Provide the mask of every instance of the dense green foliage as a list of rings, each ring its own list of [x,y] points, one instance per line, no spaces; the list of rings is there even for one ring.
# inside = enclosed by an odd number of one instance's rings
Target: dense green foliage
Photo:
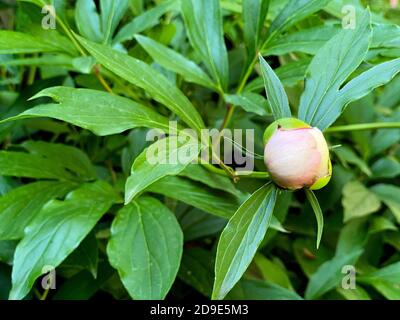
[[[0,299],[202,299],[400,299],[400,40],[400,7],[391,7],[389,1],[333,0],[31,0],[4,1],[0,1],[0,231]],[[262,158],[264,129],[277,119],[295,117],[323,131],[330,148],[333,172],[329,185],[319,191],[306,189],[293,192],[281,189],[271,181]],[[215,163],[193,163],[210,145],[194,138],[205,128],[254,130],[254,171],[247,175],[240,172],[240,163],[232,164],[210,152]],[[164,156],[185,155],[179,163],[152,163],[147,154],[155,148]],[[164,130],[168,136],[153,143],[145,140],[151,129]],[[174,142],[175,133],[185,133],[187,140]],[[176,127],[171,131],[170,121],[177,121]]]

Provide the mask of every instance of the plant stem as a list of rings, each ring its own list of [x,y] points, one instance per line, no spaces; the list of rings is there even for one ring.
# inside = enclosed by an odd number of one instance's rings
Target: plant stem
[[[107,83],[101,74],[100,71],[99,67],[96,64],[93,69],[93,72],[106,91],[112,94],[113,94],[113,92],[111,88]]]
[[[271,40],[273,38],[274,34],[272,34],[267,38],[261,46],[259,50],[253,58],[248,66],[240,83],[237,89],[236,94],[240,94],[243,90],[245,86],[247,81],[251,74],[256,63],[258,59],[259,52],[262,52],[267,45]],[[221,130],[228,126],[234,112],[235,106],[231,106],[229,109],[229,106],[223,122],[223,126],[221,126]]]
[[[106,163],[109,170],[110,174],[113,184],[116,184],[117,180],[117,176],[115,171],[114,171],[112,162],[111,160],[107,160]]]
[[[254,172],[248,171],[234,171],[235,177],[237,178],[243,176],[243,177],[247,177],[259,179],[267,179],[269,178],[269,174],[268,172],[264,172],[252,171]],[[229,174],[224,170],[207,163],[202,163],[203,166],[208,170],[217,174],[230,177],[232,176]]]
[[[37,68],[36,66],[31,66],[29,70],[27,82],[28,85],[32,85],[35,79],[36,72]]]
[[[240,94],[243,90],[247,81],[247,80],[251,74],[252,71],[257,60],[257,55],[256,55],[247,68],[245,73],[236,91],[236,94]],[[220,129],[221,130],[225,129],[229,124],[235,110],[235,106],[233,105],[228,105],[226,114],[225,115],[223,122]]]
[[[242,92],[245,86],[247,81],[250,76],[257,61],[258,54],[256,54],[254,58],[252,60],[247,68],[245,73],[237,89],[237,92],[238,94]]]
[[[227,127],[233,115],[235,107],[231,104],[227,106],[227,111],[224,117],[223,121],[221,125],[220,130],[221,131]]]
[[[55,16],[57,21],[61,26],[66,34],[70,39],[82,56],[86,56],[86,54],[85,52],[75,38],[71,31],[68,27],[62,20],[59,16]]]
[[[223,170],[212,165],[208,163],[202,163],[203,166],[208,170],[215,173],[220,175],[227,176],[229,177],[227,173]]]
[[[355,131],[368,130],[381,129],[400,128],[400,122],[377,122],[375,123],[368,123],[356,124],[339,126],[331,127],[324,131],[325,133],[340,132]]]
[[[73,43],[82,56],[86,56],[85,52],[80,45],[76,40],[75,37],[70,30],[64,23],[61,19],[57,18],[57,20],[64,30],[67,35]],[[95,67],[94,72],[95,75],[106,91],[112,94],[114,93],[103,77],[98,69],[98,68]]]
[[[66,34],[70,39],[76,48],[82,56],[87,56],[84,50],[76,40],[74,35],[69,28],[59,16],[56,16],[56,19],[58,23],[59,23]],[[94,73],[106,91],[112,94],[114,93],[103,77],[97,68],[95,68]]]
[[[229,177],[234,181],[236,182],[237,181],[237,177],[234,170],[230,167],[226,165],[214,151],[212,147],[211,151],[212,153],[212,158],[216,160],[218,163],[218,164],[226,174]]]
[[[245,73],[236,91],[236,94],[240,94],[243,90],[245,86],[247,81],[250,76],[255,65],[257,61],[258,53],[257,53],[252,60],[247,68]],[[227,106],[227,110],[222,123],[220,130],[221,131],[226,128],[229,124],[233,116],[235,110],[235,106],[231,104]],[[239,174],[235,173],[236,178],[234,177],[233,176],[234,181],[235,179],[239,179]],[[267,42],[266,40],[262,46],[263,49],[264,47]],[[221,133],[218,138],[218,144],[219,142],[221,137]]]
[[[255,178],[261,179],[265,179],[269,178],[269,174],[268,172],[258,171],[236,171],[236,174],[239,176]]]

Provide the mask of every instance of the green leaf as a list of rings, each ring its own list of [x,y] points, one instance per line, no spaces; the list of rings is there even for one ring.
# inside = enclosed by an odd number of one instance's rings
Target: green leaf
[[[174,136],[164,139],[160,139],[147,148],[135,159],[131,169],[131,174],[126,183],[125,190],[125,204],[130,202],[148,187],[155,182],[168,175],[177,175],[190,163],[198,157],[200,151],[199,146],[199,142],[195,139],[190,138],[189,141],[178,141],[178,137]]]
[[[68,180],[76,180],[72,174],[66,170],[62,163],[55,163],[52,159],[46,158],[40,155],[22,152],[6,151],[0,151],[0,174],[6,176],[15,176],[19,177],[51,179]]]
[[[383,151],[398,143],[400,139],[400,129],[394,129],[394,128],[390,130],[381,129],[377,131],[373,137],[371,144],[371,152],[373,156],[377,155]],[[392,120],[396,120],[399,118],[392,118]]]
[[[293,25],[326,6],[331,0],[290,0],[287,4],[277,16],[273,21],[268,31],[268,40],[270,41],[279,34],[286,30]]]
[[[322,9],[326,12],[335,17],[340,19],[343,17],[344,13],[344,6],[346,5],[350,5],[353,7],[352,10],[355,9],[356,11],[360,10],[364,10],[365,8],[364,4],[359,0],[333,0],[335,1],[331,1]],[[371,12],[372,20],[375,23],[385,23],[388,21],[383,16],[377,13]],[[348,8],[345,12],[347,15],[349,12]]]
[[[395,77],[400,71],[400,58],[379,64],[364,72],[347,83],[339,92],[337,100],[330,111],[329,115],[333,119],[332,113],[337,113],[336,119],[350,102],[360,99],[368,94],[374,89],[387,83]],[[323,121],[324,117],[320,120]],[[331,123],[335,120],[331,121]]]
[[[373,26],[373,37],[371,46],[375,48],[375,47],[396,48],[400,47],[400,43],[399,39],[400,33],[400,28],[397,24],[383,23],[375,23]]]
[[[18,241],[12,240],[3,240],[5,241],[0,241],[0,262],[2,262],[9,265],[12,265],[14,253],[17,245],[18,243]]]
[[[335,255],[338,256],[346,255],[347,253],[357,251],[363,249],[369,237],[367,219],[355,219],[344,226],[341,230],[336,247]]]
[[[212,172],[204,168],[204,166],[197,164],[190,164],[178,175],[183,176],[202,183],[214,189],[222,190],[227,192],[233,195],[238,196],[240,195],[240,190],[236,189],[234,184],[232,182],[227,176],[223,176]]]
[[[307,69],[311,60],[312,59],[306,58],[297,61],[291,62],[285,65],[281,66],[275,70],[277,75],[282,82],[283,86],[292,86],[303,80],[305,77]]]
[[[379,217],[374,217],[371,222],[368,232],[372,234],[381,232],[389,230],[392,231],[398,231],[398,229],[395,224],[395,223],[390,220],[389,219],[382,216],[377,216]]]
[[[276,188],[271,184],[266,184],[250,196],[239,208],[229,221],[221,235],[218,245],[215,269],[215,278],[212,299],[223,299],[239,280],[251,262],[256,252],[259,245],[263,239],[267,230],[272,216],[277,194]]]
[[[81,37],[77,36],[80,42],[94,57],[97,61],[122,78],[135,85],[143,89],[154,99],[163,104],[173,112],[177,114],[185,122],[192,128],[198,131],[204,127],[203,121],[197,111],[185,95],[165,77],[154,69],[142,61],[116,51],[103,45],[93,43]]]
[[[289,233],[289,231],[285,229],[281,222],[273,215],[270,222],[270,228],[275,230],[276,231],[282,232],[285,233]]]
[[[366,188],[364,185],[357,181],[351,181],[344,186],[343,191],[343,195],[342,202],[344,209],[344,220],[345,222],[355,218],[366,216],[380,210],[381,204],[377,196]]]
[[[69,146],[61,144],[51,143],[40,141],[36,141],[28,140],[21,144],[21,145],[32,154],[36,154],[48,159],[51,159],[53,162],[62,164],[63,167],[77,175],[80,179],[85,180],[91,180],[96,178],[96,173],[95,169],[87,155],[79,149]]]
[[[245,41],[248,52],[250,59],[254,57],[260,45],[264,23],[268,12],[269,4],[270,0],[242,0],[243,11],[242,9],[244,26],[243,27]]]
[[[224,218],[209,214],[203,211],[193,207],[190,211],[185,210],[183,214],[179,216],[179,222],[181,226],[184,233],[184,237],[185,241],[191,241],[196,239],[203,238],[208,236],[212,236],[218,233],[226,226],[227,220]]]
[[[68,255],[74,251],[98,221],[111,206],[112,200],[105,201],[100,198],[94,198],[88,197],[86,188],[81,190],[77,190],[65,201],[61,201],[53,200],[47,204],[25,230],[25,236],[18,245],[15,253],[12,277],[13,286],[8,299],[15,300],[22,299],[28,294],[36,279],[42,275],[42,269],[46,266],[53,266],[55,269]],[[91,186],[96,187],[96,184],[85,187],[90,189]]]
[[[100,42],[103,38],[102,31],[100,27],[100,18],[97,12],[96,5],[93,0],[79,0],[76,2],[75,13],[75,19],[76,25],[81,35],[91,40],[96,42]]]
[[[369,69],[350,81],[341,89],[339,93],[344,101],[345,105],[353,101],[361,98],[365,96],[375,88],[384,84],[385,84],[394,78],[396,74],[400,73],[400,58],[396,59],[379,64]]]
[[[299,118],[304,121],[323,130],[327,128],[337,117],[335,114],[327,118],[327,116],[335,106],[335,102],[339,94],[338,92],[341,85],[349,76],[361,63],[364,59],[367,53],[371,38],[370,15],[368,10],[366,10],[356,16],[357,21],[355,29],[343,29],[323,46],[317,53],[312,60],[307,73],[305,88],[300,100],[299,114]]]
[[[399,286],[395,284],[388,282],[375,282],[371,285],[387,299],[392,300],[400,300],[400,295]]]
[[[68,182],[44,181],[27,184],[10,191],[0,198],[0,218],[1,222],[0,227],[0,239],[5,240],[18,239],[22,238],[24,229],[37,215],[45,204],[52,199],[64,196],[68,192],[76,186],[75,184]]]
[[[81,271],[65,281],[61,285],[57,290],[52,300],[87,300],[91,298],[95,293],[105,286],[108,280],[115,274],[114,269],[105,261],[99,262],[99,269],[98,276],[94,279],[92,274],[85,270]]]
[[[291,117],[291,113],[288,101],[288,99],[282,84],[276,74],[264,59],[261,55],[259,57],[260,61],[261,71],[263,76],[267,97],[270,104],[273,116],[276,120],[282,118]]]
[[[36,5],[40,7],[42,7],[46,5],[52,5],[55,7],[56,11],[58,10],[60,14],[64,14],[65,4],[65,0],[18,0],[21,2],[28,2]]]
[[[261,116],[265,116],[269,114],[269,109],[270,109],[268,101],[265,98],[258,94],[250,92],[245,92],[243,93],[234,95],[232,94],[225,94],[224,97],[225,101],[233,105],[242,107],[245,111],[254,113]]]
[[[393,94],[394,90],[395,92],[400,90],[400,76],[396,76],[389,84],[384,87],[382,92],[379,97],[378,101],[378,105],[381,106],[389,108],[393,108],[397,106],[400,102],[400,97],[397,97],[399,96]],[[400,26],[399,29],[400,31]]]
[[[12,178],[0,176],[0,196],[2,196],[6,194],[6,193],[10,191],[17,186],[19,185],[15,183]]]
[[[337,93],[334,100],[325,103],[318,108],[324,109],[324,113],[318,109],[316,115],[316,119],[313,124],[321,129],[324,130],[336,120],[350,102],[357,100],[365,96],[375,88],[384,84],[392,80],[394,76],[400,72],[400,58],[385,62],[373,67],[350,81]]]
[[[69,53],[69,48],[64,48],[55,43],[50,42],[43,38],[38,37],[25,33],[7,30],[0,30],[0,54],[19,54],[26,53],[49,52],[65,52]]]
[[[199,248],[189,248],[184,251],[180,268],[178,276],[183,281],[189,285],[193,287],[201,293],[208,298],[211,297],[213,282],[213,275],[214,257],[209,251]]]
[[[152,27],[158,24],[161,16],[167,12],[177,7],[178,0],[168,0],[163,2],[151,9],[136,17],[130,22],[122,27],[115,37],[114,40],[115,43],[121,42],[133,39],[134,35]]]
[[[233,13],[241,13],[242,11],[242,7],[239,2],[239,1],[224,0],[220,0],[221,9],[226,10]]]
[[[178,271],[182,254],[183,240],[182,232],[174,214],[167,209],[163,204],[154,198],[146,197],[141,197],[119,211],[117,216],[113,222],[111,232],[111,238],[107,247],[107,252],[111,265],[117,269],[124,285],[133,299],[163,299],[171,288]]]
[[[89,56],[81,56],[83,57],[78,57],[73,59],[72,61],[72,65],[74,69],[81,73],[86,74],[90,74],[96,62],[93,57]]]
[[[101,23],[103,34],[103,43],[109,43],[113,34],[117,27],[125,12],[128,8],[129,4],[128,0],[100,0],[101,16]]]
[[[386,266],[376,271],[362,275],[363,276],[358,279],[361,281],[369,283],[380,282],[385,282],[397,285],[400,285],[400,262],[398,262]]]
[[[190,42],[193,47],[200,56],[207,67],[209,71],[218,82],[222,90],[227,90],[229,74],[227,49],[224,42],[222,18],[219,0],[204,0],[202,1],[192,0],[181,1],[181,10]]]
[[[323,229],[324,225],[323,214],[321,209],[317,198],[312,190],[305,189],[306,196],[313,210],[316,217],[317,225],[318,229],[317,234],[317,238],[316,247],[319,248],[320,242],[322,237]]]
[[[122,203],[122,200],[120,194],[106,182],[99,179],[97,182],[91,183],[82,184],[79,189],[72,192],[67,195],[66,200],[85,200],[90,199],[106,203],[110,202],[115,203]]]
[[[281,263],[267,259],[263,254],[258,254],[254,257],[254,261],[261,273],[264,280],[290,290],[293,290],[292,285],[287,272],[284,267]]]
[[[29,58],[13,59],[5,60],[0,62],[0,66],[29,66],[34,65],[39,66],[37,65],[44,66],[57,66],[65,68],[69,70],[74,70],[73,64],[74,58],[64,54],[44,54],[40,57]],[[78,57],[74,59],[79,59]]]
[[[240,204],[239,199],[230,194],[204,187],[204,185],[191,181],[191,180],[175,176],[168,176],[151,185],[146,191],[162,194],[168,197],[185,203],[209,213],[226,218],[230,218],[236,210]]]
[[[272,283],[267,282],[258,280],[241,280],[232,290],[229,294],[227,298],[234,300],[303,300],[299,295],[292,291]]]
[[[309,238],[297,238],[294,242],[293,247],[294,255],[298,264],[306,276],[309,278],[314,274],[321,264],[333,257],[328,249],[321,245],[319,249],[316,249],[315,242]]]
[[[184,234],[185,241],[189,241],[210,236],[213,236],[221,231],[225,226],[227,222],[226,218],[224,218],[209,214],[203,211],[196,208],[194,208],[189,211],[185,211],[179,218],[179,221],[182,227]],[[278,219],[274,216],[272,216],[270,224],[270,229],[281,232],[287,233],[288,231],[284,229]]]
[[[366,162],[362,159],[350,148],[346,146],[340,146],[342,147],[333,150],[334,152],[344,164],[344,167],[347,162],[355,165],[364,173],[368,176],[372,175],[371,171],[368,166]]]
[[[25,34],[29,34],[46,42],[51,44],[54,47],[58,47],[57,51],[67,52],[74,56],[78,56],[79,52],[71,39],[64,35],[67,27],[66,20],[65,0],[56,0],[46,1],[42,0],[36,1],[31,1],[23,0],[18,3],[17,17],[16,21],[18,31]],[[56,13],[55,17],[56,21],[56,29],[47,29],[42,26],[43,19],[48,20],[50,15],[48,11],[44,14],[41,13],[41,9],[47,4],[54,6]],[[40,7],[38,8],[29,4],[22,2],[30,2]]]
[[[373,175],[374,178],[394,178],[400,175],[400,162],[394,157],[386,157],[384,158],[378,159],[377,161],[372,164],[371,168]]]
[[[394,185],[386,184],[378,184],[369,189],[387,206],[388,206],[391,211],[395,217],[398,223],[400,223],[400,201],[399,197],[400,191],[400,187]]]
[[[286,64],[281,66],[275,70],[276,74],[281,81],[284,86],[292,87],[300,81],[304,79],[307,69],[311,59],[307,58],[303,58],[303,59]],[[262,77],[258,77],[252,81],[245,87],[245,91],[261,91],[265,88],[264,81]]]
[[[62,263],[61,267],[66,268],[71,268],[75,271],[76,270],[88,270],[91,274],[93,278],[97,278],[98,268],[99,253],[97,240],[94,232],[91,232],[80,244],[74,251],[71,255],[68,256],[66,260]]]
[[[98,135],[107,135],[119,133],[137,127],[141,127],[158,128],[164,130],[168,130],[169,123],[167,118],[160,115],[148,107],[139,104],[131,100],[104,92],[87,89],[78,89],[66,87],[54,87],[45,89],[37,94],[32,98],[47,97],[53,98],[57,103],[43,104],[30,109],[14,117],[4,120],[9,121],[21,119],[41,117],[49,117],[68,122],[78,126],[89,130]]]
[[[366,290],[361,287],[359,285],[355,288],[350,290],[342,288],[337,288],[337,292],[341,295],[347,300],[357,300],[355,301],[362,300],[371,300],[371,298]]]
[[[137,15],[141,14],[144,10],[144,0],[129,0],[130,8],[135,15]]]
[[[181,75],[186,81],[196,83],[209,88],[214,89],[216,88],[214,84],[207,74],[197,65],[192,61],[188,59],[179,53],[155,41],[150,38],[139,35],[136,35],[135,38],[146,51],[153,59],[156,62],[165,68],[174,72]]]
[[[325,25],[309,28],[285,35],[274,40],[261,52],[263,56],[272,55],[283,55],[292,52],[301,52],[309,54],[315,54],[323,45],[340,31],[339,27],[332,25]]]
[[[343,114],[343,120],[350,124],[365,123],[369,123],[375,121],[375,112],[374,110],[375,98],[373,94],[370,94],[363,98],[350,104]],[[354,131],[350,133],[353,140],[352,144],[357,146],[357,150],[358,150],[363,159],[367,159],[371,153],[371,147],[372,149],[371,140],[372,132],[369,130],[365,131]],[[363,113],[359,113],[362,108]]]
[[[312,275],[306,289],[305,296],[306,299],[315,299],[321,297],[325,293],[336,287],[341,285],[341,282],[344,275],[342,271],[343,266],[348,265],[354,265],[357,260],[363,251],[362,250],[358,250],[353,252],[350,252],[344,255],[335,256],[332,260],[330,260],[324,263],[318,268],[317,272]]]
[[[347,265],[355,265],[362,253],[368,236],[367,229],[367,224],[362,219],[357,219],[347,224],[341,231],[336,249],[335,256],[318,267],[311,277],[306,289],[305,295],[306,299],[315,299],[320,297],[334,288],[341,286],[343,278],[346,273],[343,273],[343,267]]]

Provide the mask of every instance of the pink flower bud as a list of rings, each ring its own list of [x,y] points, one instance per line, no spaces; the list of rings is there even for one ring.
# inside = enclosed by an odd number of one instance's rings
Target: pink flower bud
[[[326,185],[329,181],[331,176],[331,164],[329,156],[329,150],[325,139],[322,133],[318,128],[314,128],[296,119],[286,118],[277,121],[267,128],[264,137],[265,146],[264,155],[264,161],[273,181],[280,187],[293,190],[302,188],[319,189]]]

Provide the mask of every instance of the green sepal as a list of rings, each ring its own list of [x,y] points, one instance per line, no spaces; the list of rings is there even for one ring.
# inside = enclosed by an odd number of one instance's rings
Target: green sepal
[[[304,122],[298,119],[294,118],[282,118],[280,119],[275,121],[268,126],[264,132],[263,138],[263,142],[265,146],[266,144],[275,131],[279,128],[286,129],[294,129],[307,128],[311,128],[311,126]]]
[[[329,182],[331,178],[332,174],[332,166],[331,161],[329,158],[328,171],[328,175],[325,176],[318,179],[314,184],[309,187],[310,190],[317,190],[322,188],[326,186]]]

